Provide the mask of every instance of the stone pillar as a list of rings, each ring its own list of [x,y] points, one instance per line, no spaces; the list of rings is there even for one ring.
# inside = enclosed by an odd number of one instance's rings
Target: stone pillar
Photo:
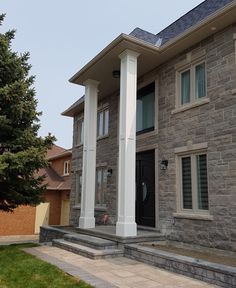
[[[124,237],[133,236],[137,236],[137,226],[135,222],[135,183],[136,161],[136,116],[137,82],[137,58],[139,54],[134,51],[126,50],[118,56],[121,60],[120,98],[119,131],[119,148],[118,193],[118,220],[116,224],[116,235]]]
[[[81,205],[81,212],[79,220],[79,228],[94,228],[95,226],[94,210],[95,196],[96,155],[96,149],[97,127],[97,106],[98,82],[93,80],[88,80],[84,82],[85,88],[85,96],[84,119],[84,133],[83,156],[82,186]]]

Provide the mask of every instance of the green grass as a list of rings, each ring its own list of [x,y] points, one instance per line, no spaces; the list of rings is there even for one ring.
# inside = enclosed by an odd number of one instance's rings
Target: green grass
[[[54,266],[36,258],[33,256],[24,252],[19,248],[33,247],[38,245],[32,244],[23,244],[19,245],[0,246],[0,287],[3,288],[62,288],[86,288],[93,287],[80,280],[73,278]]]

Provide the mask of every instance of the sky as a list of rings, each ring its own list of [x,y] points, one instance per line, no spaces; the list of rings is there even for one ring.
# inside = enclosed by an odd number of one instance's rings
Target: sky
[[[57,140],[56,144],[68,149],[72,147],[72,135],[73,119],[60,114],[84,94],[84,87],[69,83],[68,79],[72,76],[121,33],[129,34],[134,28],[139,27],[152,33],[156,34],[177,19],[203,1],[199,0],[121,0],[117,1],[107,0],[43,0],[39,1],[33,0],[0,0],[0,13],[6,13],[6,18],[0,29],[1,33],[13,28],[17,30],[16,36],[12,44],[12,49],[20,53],[30,51],[31,74],[36,76],[35,84],[36,96],[38,103],[38,110],[43,112],[40,121],[41,127],[39,131],[39,136],[46,136],[49,132],[56,136]]]

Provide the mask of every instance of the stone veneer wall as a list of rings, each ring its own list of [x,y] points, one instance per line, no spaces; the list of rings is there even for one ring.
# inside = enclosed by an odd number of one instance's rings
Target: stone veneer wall
[[[233,36],[236,31],[236,24],[215,34],[159,67],[151,73],[139,79],[139,83],[158,78],[158,133],[152,132],[137,138],[137,151],[144,151],[158,147],[158,159],[168,159],[169,165],[166,171],[158,171],[158,190],[156,194],[158,202],[158,221],[157,226],[171,240],[236,251],[236,92],[236,74],[235,51]],[[208,154],[209,197],[210,213],[213,217],[213,221],[174,218],[173,214],[176,210],[176,185],[175,148],[186,146],[190,140],[194,144],[208,142]],[[206,49],[207,89],[207,95],[211,101],[207,104],[174,114],[170,112],[175,109],[176,75],[175,65],[185,58],[187,52],[198,53],[201,49]],[[97,142],[97,164],[107,163],[107,167],[113,169],[112,177],[108,178],[107,201],[107,213],[109,214],[111,223],[115,223],[117,206],[116,201],[118,150],[118,115],[119,95],[113,95],[105,99],[109,106],[110,113],[109,138],[102,139]],[[79,210],[74,208],[75,204],[75,172],[73,176],[71,195],[71,211],[70,224],[78,226]],[[73,147],[72,166],[73,171],[81,169],[82,147]],[[74,120],[74,143],[77,136],[76,129],[77,115]]]
[[[180,61],[183,55],[166,64],[159,70],[160,84],[159,111],[159,133],[158,137],[159,157],[169,159],[169,165],[168,170],[159,174],[159,214],[162,231],[166,231],[170,240],[186,242],[223,249],[236,251],[236,90],[236,74],[235,49],[233,35],[236,31],[236,25],[229,27],[191,48],[196,51],[206,48],[207,90],[207,95],[210,99],[210,103],[175,114],[170,113],[175,107],[175,81],[176,73],[174,65]],[[176,169],[174,149],[178,147],[186,146],[189,140],[194,144],[208,142],[208,170],[209,204],[210,213],[213,217],[212,221],[195,220],[174,218],[173,214],[176,210]]]

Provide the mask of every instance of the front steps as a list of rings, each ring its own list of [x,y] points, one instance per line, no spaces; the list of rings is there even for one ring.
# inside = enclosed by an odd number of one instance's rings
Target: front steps
[[[118,257],[123,256],[123,249],[118,249],[118,245],[117,242],[112,241],[92,236],[80,234],[65,234],[62,239],[55,239],[52,241],[52,245],[59,248],[87,257],[91,259],[100,259]]]

